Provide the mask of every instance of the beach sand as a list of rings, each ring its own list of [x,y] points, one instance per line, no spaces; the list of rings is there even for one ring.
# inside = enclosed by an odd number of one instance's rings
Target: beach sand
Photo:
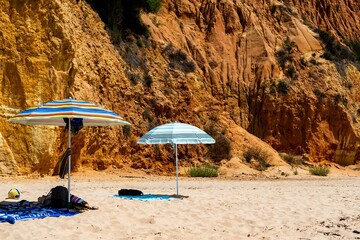
[[[41,219],[18,221],[14,224],[1,223],[0,239],[14,239],[18,240],[41,239],[178,239],[360,239],[360,177],[309,177],[305,179],[260,179],[256,180],[187,178],[182,176],[179,180],[179,194],[189,196],[181,200],[167,201],[149,201],[129,200],[111,197],[120,189],[125,188],[139,189],[145,193],[160,194],[175,194],[175,177],[135,176],[126,176],[114,173],[93,173],[80,175],[76,174],[72,177],[71,192],[76,195],[85,199],[92,205],[98,206],[99,210],[90,210],[71,217],[49,217]],[[10,188],[17,187],[22,193],[20,200],[36,201],[39,196],[46,194],[53,187],[57,185],[67,186],[67,180],[62,180],[55,177],[2,177],[0,181],[0,198],[5,199]]]

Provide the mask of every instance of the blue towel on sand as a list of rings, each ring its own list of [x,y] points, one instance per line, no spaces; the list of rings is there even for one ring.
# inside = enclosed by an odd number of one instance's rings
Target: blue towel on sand
[[[172,197],[168,195],[159,195],[147,194],[134,196],[120,195],[116,194],[112,196],[114,197],[126,199],[132,200],[149,201],[166,200],[164,201],[176,200],[180,200],[183,198],[179,197]]]
[[[59,209],[45,208],[41,206],[36,203],[23,200],[20,202],[10,202],[3,204],[2,202],[0,205],[0,222],[8,222],[14,224],[16,221],[40,218],[51,217],[68,216],[72,216],[78,214],[78,212],[70,211],[67,209]]]

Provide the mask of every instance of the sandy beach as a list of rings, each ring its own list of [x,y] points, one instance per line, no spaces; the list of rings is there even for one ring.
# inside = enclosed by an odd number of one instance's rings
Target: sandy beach
[[[92,205],[98,206],[99,210],[90,210],[71,217],[49,217],[41,219],[18,221],[14,224],[1,223],[0,239],[85,239],[276,239],[360,239],[360,177],[339,177],[333,178],[311,177],[306,179],[238,180],[191,178],[183,177],[179,179],[179,194],[189,196],[181,200],[165,201],[144,201],[121,199],[112,197],[119,189],[126,188],[139,189],[145,193],[160,194],[175,194],[175,177],[127,177],[114,174],[96,173],[85,175],[75,175],[72,179],[72,193],[85,199]],[[17,187],[22,193],[20,200],[36,201],[38,197],[46,193],[53,187],[57,185],[67,186],[67,181],[52,177],[23,178],[3,177],[0,181],[0,197],[4,200],[10,188]]]

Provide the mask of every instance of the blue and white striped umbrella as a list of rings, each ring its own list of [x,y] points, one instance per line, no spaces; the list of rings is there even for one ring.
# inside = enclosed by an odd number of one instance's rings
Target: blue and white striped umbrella
[[[35,107],[24,110],[8,120],[9,122],[18,123],[26,125],[35,125],[68,126],[68,148],[71,149],[71,119],[81,119],[83,126],[104,126],[127,125],[131,125],[117,114],[101,107],[93,103],[70,98],[68,99],[58,100],[47,102]],[[70,178],[71,154],[68,155],[68,200],[70,203]]]
[[[178,196],[178,163],[177,144],[201,144],[199,143],[207,144],[214,144],[215,140],[210,136],[202,130],[192,125],[183,123],[173,122],[175,123],[170,123],[159,126],[154,128],[148,132],[137,141],[138,144],[170,144],[175,147],[176,163],[176,193]]]
[[[147,133],[139,139],[137,143],[142,144],[168,144],[166,143],[175,144],[197,144],[201,143],[206,144],[211,144],[216,143],[214,139],[202,130],[192,125],[187,124],[183,123],[173,122],[175,123],[170,123],[159,126],[154,128]]]

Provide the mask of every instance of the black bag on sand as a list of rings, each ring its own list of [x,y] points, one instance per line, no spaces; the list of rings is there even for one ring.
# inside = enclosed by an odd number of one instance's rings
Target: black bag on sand
[[[139,190],[133,189],[121,189],[118,191],[118,195],[121,196],[136,196],[143,195],[143,192]]]
[[[61,186],[57,186],[51,189],[51,202],[50,206],[54,208],[67,208],[68,206],[68,191],[66,187]]]

